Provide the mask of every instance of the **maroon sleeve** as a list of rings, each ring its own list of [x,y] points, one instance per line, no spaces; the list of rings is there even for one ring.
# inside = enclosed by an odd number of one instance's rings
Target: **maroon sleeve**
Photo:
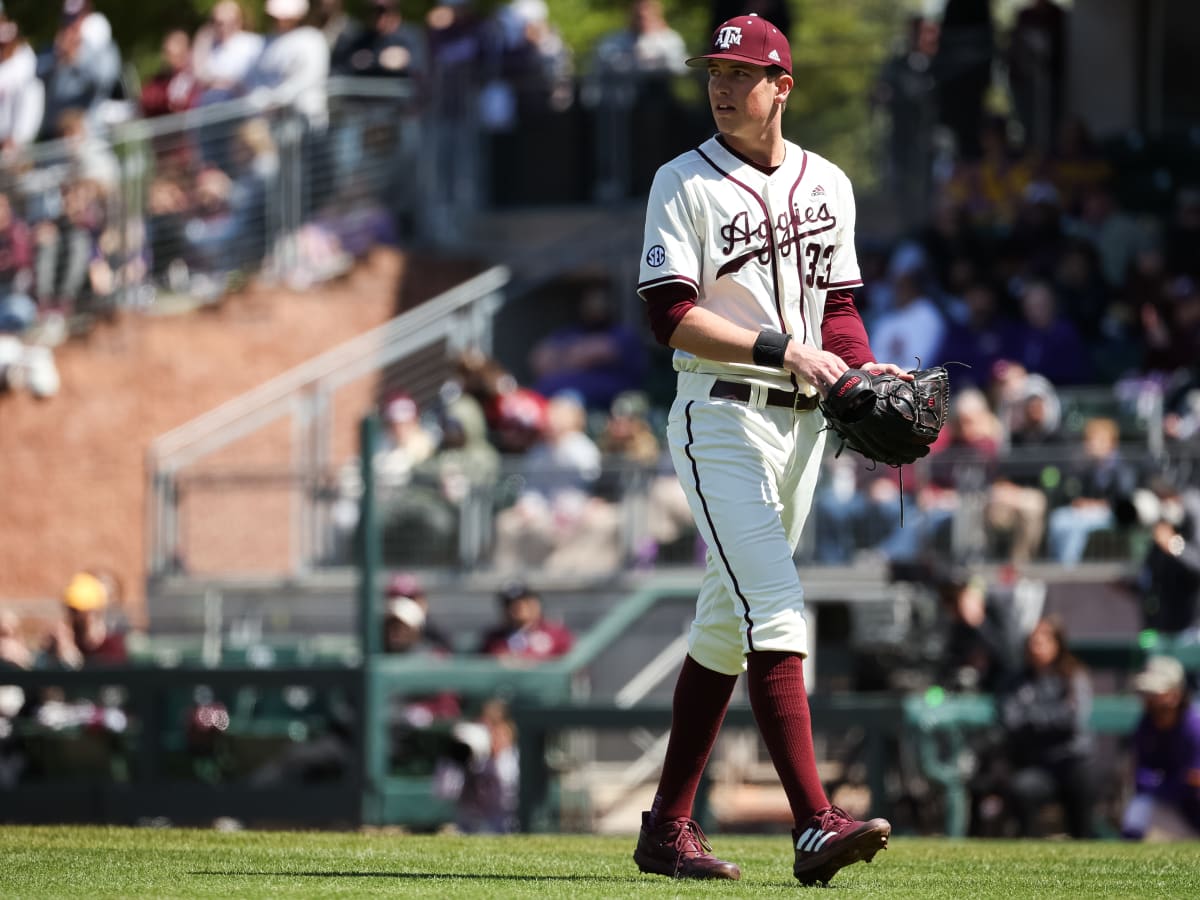
[[[674,331],[688,310],[694,306],[697,295],[695,288],[690,285],[678,282],[671,282],[643,289],[642,294],[645,300],[650,327],[658,343],[667,347]]]
[[[143,115],[148,118],[165,115],[171,112],[168,94],[168,81],[160,75],[156,75],[144,84],[140,100]]]
[[[822,348],[837,355],[851,367],[859,367],[866,363],[875,361],[862,320],[855,303],[853,291],[847,289],[827,292],[821,328]]]

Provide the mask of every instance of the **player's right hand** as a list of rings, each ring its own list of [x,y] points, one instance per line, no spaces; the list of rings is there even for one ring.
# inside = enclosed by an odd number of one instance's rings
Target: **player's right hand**
[[[787,344],[784,361],[784,368],[813,385],[823,399],[826,395],[829,389],[850,367],[836,354],[793,340]]]

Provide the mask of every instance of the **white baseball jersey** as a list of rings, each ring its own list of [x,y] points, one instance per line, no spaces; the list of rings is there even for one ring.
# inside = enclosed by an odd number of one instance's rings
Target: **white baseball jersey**
[[[780,369],[714,361],[676,350],[677,393],[668,418],[667,436],[673,462],[709,553],[689,638],[689,653],[702,666],[732,675],[745,668],[745,653],[761,650],[808,653],[808,638],[802,590],[793,555],[812,505],[825,439],[822,415],[765,404],[766,391],[754,389],[750,404],[711,397],[715,378],[814,394],[816,389]],[[862,284],[854,247],[855,211],[850,181],[836,165],[788,141],[784,162],[771,174],[742,159],[714,138],[659,168],[649,198],[639,285],[642,294],[659,285],[682,282],[697,291],[696,304],[748,329],[786,331],[796,340],[819,347],[826,293]]]
[[[854,244],[855,208],[850,180],[837,165],[788,141],[784,162],[770,174],[732,152],[715,137],[659,168],[649,196],[638,291],[673,282],[690,285],[698,292],[697,304],[747,329],[786,331],[796,340],[819,347],[826,292],[862,285]],[[816,390],[778,369],[714,362],[677,349],[674,356],[675,370],[729,376],[743,381],[812,394]]]

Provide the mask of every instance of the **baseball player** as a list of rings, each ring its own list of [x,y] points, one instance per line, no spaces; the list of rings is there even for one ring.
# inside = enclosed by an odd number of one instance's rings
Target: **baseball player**
[[[808,649],[801,584],[792,558],[813,497],[824,443],[818,399],[852,366],[905,376],[895,365],[875,363],[850,290],[861,283],[854,245],[855,208],[850,182],[839,167],[783,138],[780,119],[794,84],[790,48],[786,36],[764,18],[742,15],[725,21],[713,34],[709,51],[687,63],[707,68],[709,100],[718,134],[659,168],[650,191],[639,285],[656,339],[674,349],[677,391],[666,429],[675,467],[708,552],[688,649],[674,692],[672,730],[657,794],[643,821],[634,858],[641,871],[686,878],[740,878],[738,865],[716,858],[692,815],[695,794],[738,676],[745,670],[755,719],[786,792],[794,818],[794,874],[803,884],[826,882],[842,867],[886,848],[891,826],[885,819],[858,821],[829,803],[817,773],[802,664]]]

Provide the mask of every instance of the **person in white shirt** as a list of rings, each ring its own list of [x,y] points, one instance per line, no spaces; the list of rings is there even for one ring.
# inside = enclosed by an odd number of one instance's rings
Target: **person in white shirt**
[[[274,20],[275,32],[268,40],[248,79],[251,100],[261,107],[291,105],[305,117],[311,131],[323,132],[328,120],[326,90],[330,62],[328,46],[321,31],[303,23],[309,11],[309,0],[267,0],[265,11]]]
[[[0,151],[7,155],[15,149],[25,146],[35,141],[41,126],[44,110],[44,86],[37,76],[37,56],[21,35],[17,24],[4,16],[0,5]]]
[[[628,73],[681,73],[687,70],[682,60],[687,56],[684,39],[666,22],[660,0],[635,0],[630,6],[629,26],[604,36],[598,43],[594,55],[594,67],[605,72]]]
[[[235,0],[222,0],[213,9],[210,23],[200,28],[195,37],[193,49],[193,68],[196,79],[204,87],[197,104],[201,106],[232,99],[243,92],[247,78],[262,52],[264,41],[263,35],[245,30],[242,9]]]

